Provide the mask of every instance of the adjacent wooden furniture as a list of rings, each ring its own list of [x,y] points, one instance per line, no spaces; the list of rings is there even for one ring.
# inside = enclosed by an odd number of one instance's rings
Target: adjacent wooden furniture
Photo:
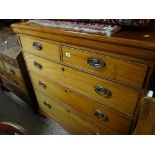
[[[137,124],[135,129],[133,133],[135,135],[154,135],[155,133],[155,98],[148,97],[144,97],[141,102],[140,110],[140,114],[139,115]]]
[[[19,45],[19,44],[9,48],[8,49],[0,50],[0,76],[2,87],[8,90],[13,92],[15,94],[20,98],[25,101],[32,107],[34,111],[37,111],[38,103],[37,105],[37,100],[35,96],[31,82],[28,73],[22,53],[21,48]],[[14,40],[11,40],[12,42],[13,45]],[[9,43],[10,42],[7,42],[7,47]],[[18,43],[18,39],[16,38],[14,39],[17,39],[17,43]]]
[[[132,133],[136,123],[139,111],[140,100],[145,94],[149,88],[150,78],[154,70],[155,64],[155,30],[154,26],[147,30],[123,30],[112,37],[107,37],[100,35],[90,34],[49,28],[22,22],[11,26],[18,35],[23,49],[23,53],[38,101],[40,112],[49,118],[53,119],[56,121],[72,134],[128,134]]]

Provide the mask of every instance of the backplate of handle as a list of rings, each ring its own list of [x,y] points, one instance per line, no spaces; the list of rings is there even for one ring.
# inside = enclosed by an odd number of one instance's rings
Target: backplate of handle
[[[102,60],[95,58],[88,58],[87,61],[87,63],[91,66],[95,68],[101,68],[105,66],[105,64]]]
[[[39,81],[39,85],[43,88],[46,89],[47,88],[46,84],[41,81]]]
[[[111,97],[112,93],[111,91],[106,88],[102,86],[94,86],[94,88],[95,92],[103,97],[107,98]]]
[[[33,62],[35,63],[33,63],[35,67],[36,67],[41,70],[42,69],[42,65],[39,63],[35,61]]]
[[[41,50],[42,48],[42,47],[41,43],[37,42],[33,42],[33,47],[38,50]]]
[[[99,110],[95,110],[94,113],[95,116],[99,119],[103,121],[107,121],[108,119],[107,115],[104,114],[100,111]]]
[[[46,102],[44,102],[44,105],[50,109],[51,109],[51,105]]]

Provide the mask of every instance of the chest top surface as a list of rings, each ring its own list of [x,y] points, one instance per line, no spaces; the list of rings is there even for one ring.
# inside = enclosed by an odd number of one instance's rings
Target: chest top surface
[[[71,31],[62,29],[52,28],[35,24],[31,24],[24,22],[19,22],[21,23],[16,23],[11,25],[11,26],[16,33],[19,34],[27,35],[37,37],[48,39],[62,42],[72,44],[94,48],[101,50],[105,48],[105,50],[112,50],[112,52],[116,50],[116,52],[115,53],[133,56],[135,56],[147,59],[147,58],[151,60],[155,60],[155,25],[154,23],[149,26],[150,27],[144,28],[124,28],[119,32],[110,37],[109,37],[102,35],[94,34],[79,32]],[[112,47],[113,45],[118,46],[116,47]]]

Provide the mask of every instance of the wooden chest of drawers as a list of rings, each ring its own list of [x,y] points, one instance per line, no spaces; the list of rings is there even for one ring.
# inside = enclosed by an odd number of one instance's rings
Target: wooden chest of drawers
[[[21,47],[19,47],[19,44],[15,45],[15,46],[11,48],[11,47],[7,49],[0,49],[0,70],[1,84],[2,88],[6,89],[13,92],[16,95],[27,103],[32,107],[34,111],[37,111],[38,103],[37,105],[37,100],[32,86],[28,72],[23,57],[21,49]],[[13,42],[17,41],[18,43],[18,39],[17,37],[12,39],[16,39],[17,40],[10,40]],[[4,35],[6,33],[10,34],[11,33],[7,31],[12,31],[10,30],[5,31]],[[11,34],[12,36],[12,33]]]
[[[141,44],[145,41],[143,39],[134,41],[132,38],[124,38],[127,32],[119,36],[109,38],[102,36],[79,33],[75,33],[71,31],[60,30],[56,29],[41,27],[34,25],[30,25],[26,23],[12,24],[13,29],[19,36],[24,56],[38,102],[40,112],[52,119],[56,121],[72,134],[129,134],[133,131],[139,111],[139,103],[141,99],[145,94],[149,88],[149,83],[150,77],[154,70],[155,61],[155,46],[146,40],[144,45]]]

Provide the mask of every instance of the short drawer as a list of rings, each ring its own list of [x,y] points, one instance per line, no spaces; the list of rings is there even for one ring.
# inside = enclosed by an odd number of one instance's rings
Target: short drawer
[[[62,102],[70,107],[74,109],[89,119],[104,127],[106,127],[118,134],[128,134],[129,128],[130,128],[131,120],[126,117],[115,112],[99,103],[85,97],[63,86],[56,83],[51,80],[48,80],[47,78],[38,75],[34,73],[30,76],[32,77],[32,82],[35,89],[39,90],[45,94],[46,94],[51,97]],[[41,81],[46,87],[47,88],[41,86],[40,83]]]
[[[60,60],[59,45],[49,42],[40,40],[41,39],[36,38],[32,38],[20,37],[21,42],[23,50],[26,52],[30,53],[43,57],[53,60],[61,61]]]
[[[29,71],[34,73],[34,72],[44,76],[59,83],[80,93],[107,106],[116,110],[129,116],[132,116],[134,112],[138,99],[140,91],[140,90],[130,88],[123,85],[106,80],[92,75],[87,74],[83,72],[61,65],[29,54],[25,54],[28,68]]]
[[[107,77],[120,82],[125,83],[138,87],[142,87],[145,76],[148,66],[143,64],[138,63],[120,59],[102,55],[81,50],[63,46],[62,48],[63,56],[63,62],[69,64],[79,67],[85,70],[99,75],[105,77]]]
[[[89,135],[96,134],[112,134],[111,132],[105,129],[99,127],[86,119],[77,113],[72,111],[72,110],[58,102],[52,99],[47,96],[36,90],[35,92],[37,97],[38,102],[40,111],[42,112],[49,117],[53,119],[58,123],[64,127],[69,133],[74,134],[80,135],[84,134],[91,134]]]
[[[29,102],[27,101],[31,101],[30,100],[27,93],[21,89],[17,87],[10,81],[3,77],[1,77],[3,85],[8,89],[18,96],[20,98],[23,100]]]
[[[7,72],[16,77],[19,79],[23,79],[21,72],[19,69],[20,68],[17,68],[5,62],[4,64],[6,69],[6,73]]]

